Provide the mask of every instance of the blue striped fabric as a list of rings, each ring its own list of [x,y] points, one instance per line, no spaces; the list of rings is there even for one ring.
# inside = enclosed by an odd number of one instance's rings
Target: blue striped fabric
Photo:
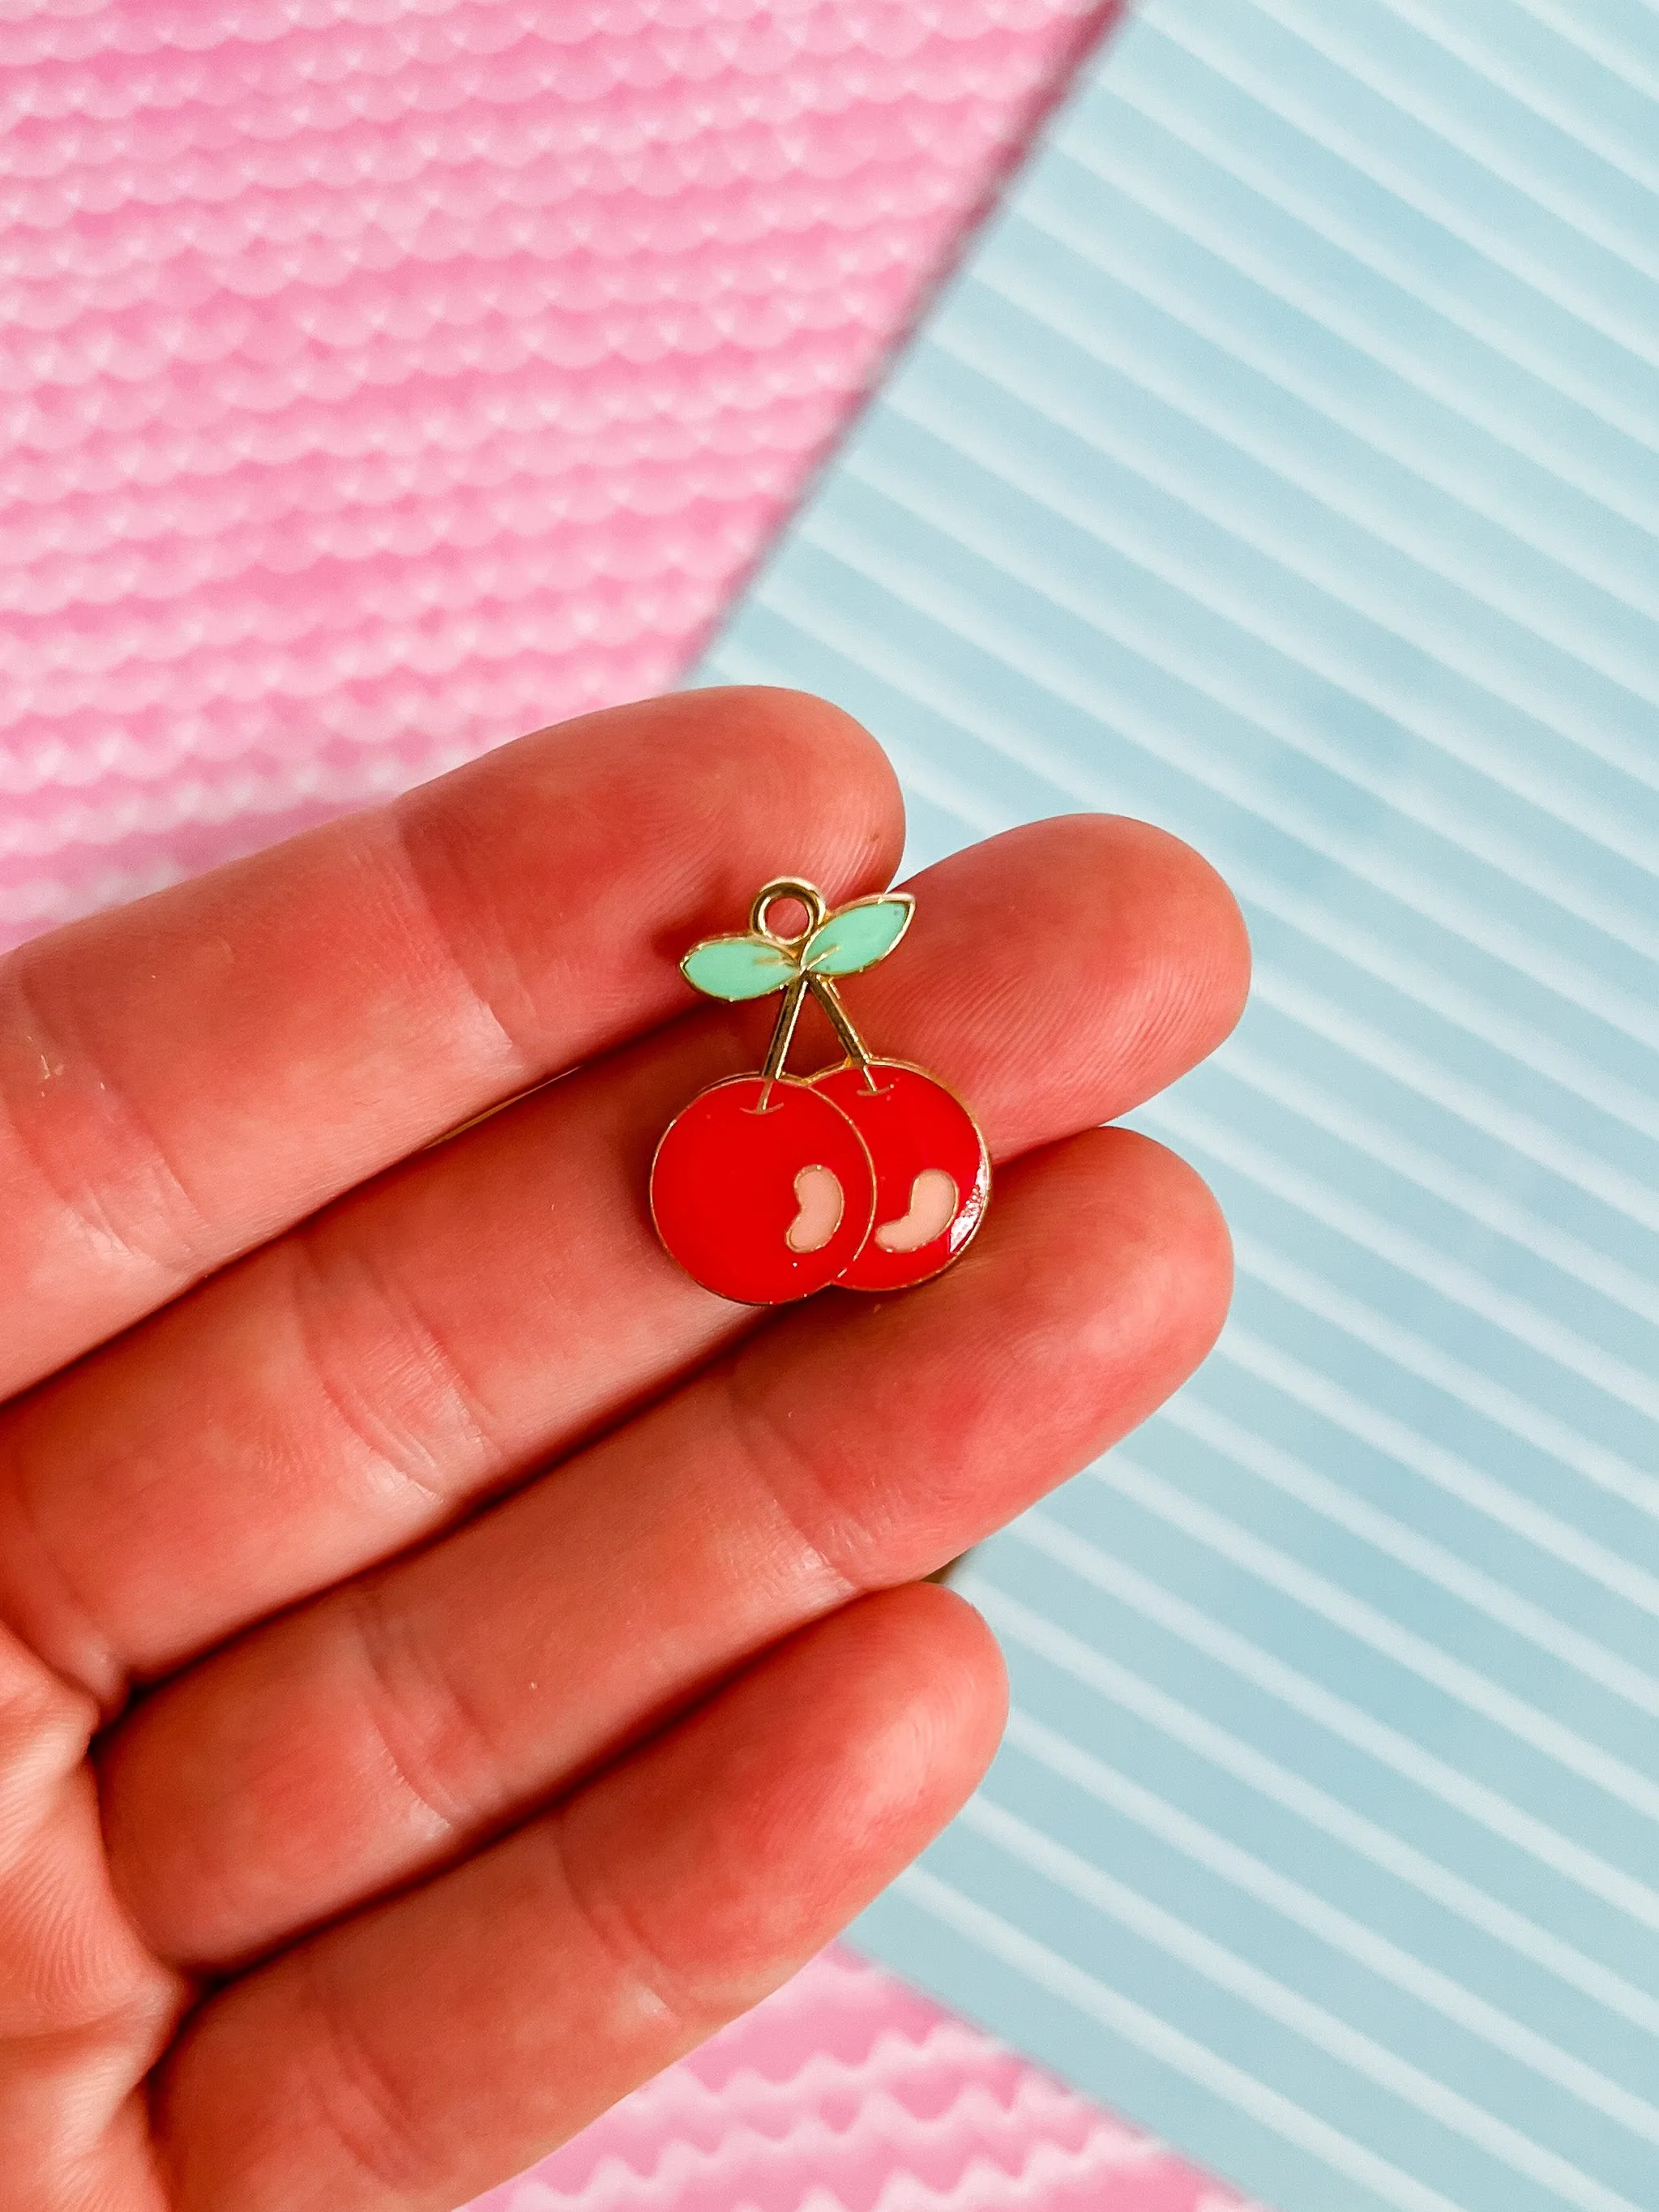
[[[1164,1415],[978,1555],[969,1586],[1006,1644],[1017,1706],[1006,1750],[963,1818],[858,1927],[866,1947],[1285,2212],[1651,2212],[1659,2203],[1659,10],[1632,0],[1162,0],[1109,45],[704,665],[704,678],[791,681],[843,702],[888,743],[908,787],[916,861],[1017,821],[1084,805],[1140,812],[1197,842],[1243,895],[1260,959],[1253,1011],[1219,1059],[1136,1118],[1196,1161],[1224,1197],[1241,1261],[1236,1313],[1216,1357]]]

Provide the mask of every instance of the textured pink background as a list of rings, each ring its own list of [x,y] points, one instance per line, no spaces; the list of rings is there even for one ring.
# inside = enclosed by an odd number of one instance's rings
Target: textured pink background
[[[0,940],[152,886],[416,780],[526,728],[671,684],[915,309],[923,288],[1099,22],[1098,0],[0,0]]]
[[[880,1972],[837,1948],[823,1954],[775,1996],[693,2056],[642,2088],[530,2174],[477,2200],[471,2212],[1249,2212],[1233,2195],[1205,2180],[1155,2144]]]
[[[671,684],[758,553],[1101,20],[1094,0],[4,0],[0,3],[0,942],[168,880],[416,780],[528,727]],[[1223,2200],[1164,2154],[886,1978],[832,1952],[749,2021],[644,2089],[531,2176],[487,2199],[493,2212],[652,2206],[678,2212],[1194,2212]]]

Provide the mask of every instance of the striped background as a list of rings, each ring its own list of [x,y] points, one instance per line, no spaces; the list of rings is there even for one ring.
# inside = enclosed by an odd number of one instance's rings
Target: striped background
[[[970,1586],[1010,1651],[1018,1710],[993,1777],[951,1832],[854,1931],[866,1948],[1286,2212],[1650,2212],[1659,2201],[1659,10],[1623,0],[1164,0],[1110,44],[708,659],[706,678],[794,681],[842,700],[889,743],[910,792],[916,861],[1022,818],[1086,805],[1142,812],[1197,842],[1244,896],[1260,957],[1253,1011],[1220,1059],[1138,1117],[1212,1177],[1236,1227],[1241,1282],[1220,1351],[1164,1415],[980,1554]]]

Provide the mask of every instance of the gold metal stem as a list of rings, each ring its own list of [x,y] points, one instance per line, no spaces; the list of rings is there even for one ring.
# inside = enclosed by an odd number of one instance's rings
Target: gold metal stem
[[[806,980],[851,1059],[859,1066],[872,1090],[877,1087],[870,1066],[872,1057],[842,1005],[832,980],[813,972]]]
[[[808,979],[799,975],[785,991],[763,1069],[763,1087],[759,1103],[761,1110],[765,1110],[771,1085],[782,1073],[804,1000]]]

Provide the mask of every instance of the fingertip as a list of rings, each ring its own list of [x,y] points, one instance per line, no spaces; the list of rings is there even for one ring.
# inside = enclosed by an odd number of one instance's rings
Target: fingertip
[[[785,1689],[794,1724],[787,1731],[799,1768],[842,1842],[825,1856],[839,1880],[859,1861],[882,1869],[867,1883],[869,1895],[948,1820],[975,1785],[996,1749],[1006,1718],[1007,1680],[1001,1650],[983,1617],[961,1596],[935,1583],[911,1582],[866,1594],[791,1638],[761,1662],[761,1674]],[[775,1726],[777,1707],[773,1705],[766,1724]]]
[[[1215,1194],[1198,1170],[1178,1152],[1142,1132],[1120,1128],[1095,1133],[1115,1143],[1123,1161],[1133,1163],[1136,1194],[1149,1256],[1158,1263],[1148,1270],[1147,1294],[1161,1306],[1170,1364],[1182,1381],[1200,1364],[1218,1338],[1230,1309],[1234,1278],[1234,1254],[1229,1225]]]
[[[748,1856],[756,1865],[796,1863],[798,1882],[790,1904],[806,1943],[820,1942],[868,1904],[948,1824],[980,1782],[997,1749],[1006,1721],[1007,1680],[1001,1652],[984,1619],[964,1599],[936,1585],[917,1582],[866,1595],[784,1644],[773,1660],[795,1722],[786,1732],[796,1783],[757,1802]]]
[[[1074,1346],[1079,1382],[1096,1372],[1111,1379],[1113,1431],[1119,1435],[1139,1422],[1188,1376],[1211,1350],[1226,1318],[1232,1287],[1232,1242],[1218,1203],[1204,1178],[1178,1153],[1142,1132],[1115,1126],[1081,1133],[1023,1166],[1035,1200],[1019,1222],[1019,1233],[1030,1249],[1030,1273],[1054,1304],[1054,1328]]]
[[[854,1632],[882,1643],[891,1687],[913,1699],[913,1717],[930,1750],[916,1770],[926,1776],[931,1801],[927,1816],[941,1827],[975,1788],[995,1753],[1006,1724],[1010,1689],[1002,1650],[983,1614],[962,1594],[939,1583],[917,1580],[861,1598],[843,1617]]]
[[[1102,957],[1112,960],[1127,988],[1121,994],[1138,1019],[1121,1029],[1118,1049],[1136,1066],[1139,1095],[1150,1095],[1212,1052],[1232,1030],[1242,1014],[1250,982],[1251,948],[1241,908],[1224,877],[1196,848],[1160,826],[1130,817],[1097,814],[1066,817],[1046,826],[1054,842],[1054,867],[1093,889],[1092,917],[1102,940]]]
[[[910,1052],[969,1094],[999,1160],[1125,1112],[1171,1083],[1216,1048],[1238,1020],[1249,984],[1250,947],[1237,900],[1214,867],[1188,844],[1155,826],[1127,817],[1089,814],[1046,818],[1001,834],[927,871],[915,883],[921,897],[914,942],[939,973],[922,1007],[909,1013]],[[876,970],[862,994],[879,1018],[883,998],[899,982]]]
[[[857,718],[829,699],[794,687],[751,684],[706,687],[671,695],[677,703],[740,732],[751,741],[811,748],[833,757],[836,769],[878,786],[888,801],[902,811],[902,799],[896,775],[879,743]]]
[[[940,1778],[953,1791],[939,1825],[951,1817],[978,1784],[995,1755],[1006,1726],[1011,1686],[1004,1652],[987,1619],[964,1594],[945,1584],[922,1581],[887,1594],[904,1600],[933,1650],[932,1673],[941,1696],[950,1701],[948,1738],[954,1747],[954,1766]]]
[[[615,1788],[592,1790],[569,1809],[571,1856],[619,1881],[642,1855],[653,1861],[652,1895],[674,1903],[659,1923],[653,1908],[647,1937],[699,2014],[716,2014],[754,1996],[840,1930],[934,1837],[974,1790],[994,1753],[1006,1719],[1006,1681],[1000,1653],[983,1620],[963,1600],[933,1585],[914,1584],[865,1595],[774,1646],[706,1705],[618,1776]]]
[[[852,714],[815,694],[780,686],[733,685],[688,690],[645,705],[661,713],[681,743],[705,748],[720,767],[715,802],[750,805],[761,793],[771,820],[790,826],[775,837],[776,864],[752,883],[733,885],[744,909],[765,874],[803,873],[834,899],[890,882],[902,855],[905,835],[904,800],[896,774],[878,741]]]
[[[982,1230],[951,1268],[897,1299],[866,1299],[849,1294],[782,1316],[732,1356],[729,1389],[751,1420],[787,1437],[811,1469],[810,1488],[791,1497],[790,1525],[809,1528],[815,1552],[861,1589],[910,1581],[975,1543],[1127,1433],[1182,1384],[1210,1350],[1225,1317],[1231,1284],[1231,1241],[1213,1195],[1186,1162],[1150,1138],[1115,1127],[1081,1132],[1025,1155],[1002,1173]]]
[[[1217,868],[1191,844],[1155,825],[1120,817],[1118,825],[1128,842],[1138,847],[1149,883],[1162,883],[1167,911],[1163,951],[1172,971],[1188,978],[1185,1006],[1177,993],[1170,994],[1169,1027],[1178,1037],[1182,1066],[1208,1055],[1231,1034],[1243,1013],[1249,989],[1253,957],[1247,924],[1236,895]]]

